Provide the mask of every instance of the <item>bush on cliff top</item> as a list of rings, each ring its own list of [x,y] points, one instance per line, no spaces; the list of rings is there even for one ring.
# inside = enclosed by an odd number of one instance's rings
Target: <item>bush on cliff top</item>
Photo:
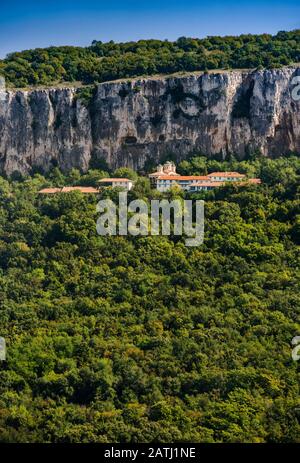
[[[93,41],[91,46],[85,48],[68,46],[41,48],[12,53],[0,62],[0,73],[6,77],[8,83],[16,87],[53,84],[78,81],[87,84],[122,78],[128,78],[142,75],[167,74],[176,72],[234,68],[238,69],[263,67],[274,68],[300,61],[300,29],[289,32],[281,32],[273,36],[268,34],[219,37],[215,36],[199,39],[181,37],[174,42],[155,40],[141,40],[137,42],[116,43],[112,41],[105,43],[98,41]]]

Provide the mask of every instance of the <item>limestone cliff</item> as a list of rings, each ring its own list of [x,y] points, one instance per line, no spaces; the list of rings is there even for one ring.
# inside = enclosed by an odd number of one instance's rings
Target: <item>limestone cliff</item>
[[[101,83],[89,100],[82,102],[79,91],[73,88],[62,88],[26,91],[7,91],[0,100],[0,171],[10,174],[15,171],[28,172],[34,167],[46,170],[55,164],[66,170],[76,167],[86,171],[91,160],[104,159],[111,167],[128,166],[141,169],[147,159],[158,160],[173,153],[180,159],[195,152],[207,155],[233,153],[241,158],[258,149],[266,156],[276,156],[292,151],[300,153],[300,102],[292,98],[293,78],[300,75],[300,68],[288,67],[283,69],[249,72],[221,72],[213,74],[196,74],[179,77],[151,78],[126,82]]]

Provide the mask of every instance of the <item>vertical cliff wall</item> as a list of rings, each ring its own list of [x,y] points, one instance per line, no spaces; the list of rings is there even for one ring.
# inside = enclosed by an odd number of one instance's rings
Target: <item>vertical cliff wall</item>
[[[72,88],[63,88],[27,91],[6,92],[0,103],[0,171],[9,174],[15,171],[26,173],[34,167],[47,170],[53,165],[59,165],[64,171],[76,167],[86,171],[91,160],[104,159],[111,167],[128,166],[141,169],[148,158],[154,161],[174,153],[179,160],[192,153],[201,153],[206,155],[234,153],[241,158],[257,149],[267,156],[277,156],[291,151],[300,153],[300,102],[291,96],[295,88],[294,77],[300,75],[300,68],[290,67],[285,69],[250,72],[225,72],[178,77],[152,78],[127,82],[115,82],[99,84],[89,99],[81,100],[80,91]]]

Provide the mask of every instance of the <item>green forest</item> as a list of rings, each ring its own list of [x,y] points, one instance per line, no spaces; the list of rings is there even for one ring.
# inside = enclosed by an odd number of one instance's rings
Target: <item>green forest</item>
[[[205,199],[205,238],[203,246],[192,248],[185,247],[183,236],[99,237],[96,231],[98,197],[77,192],[47,196],[37,195],[38,190],[47,186],[93,184],[104,173],[96,170],[83,174],[74,170],[64,176],[56,167],[45,177],[38,173],[30,177],[7,179],[0,177],[0,334],[7,340],[7,362],[0,362],[0,442],[90,443],[95,442],[198,442],[217,443],[256,442],[283,443],[300,441],[299,362],[292,361],[291,340],[300,333],[299,249],[300,239],[300,159],[294,155],[274,160],[257,157],[250,160],[220,162],[197,156],[181,163],[178,170],[183,174],[203,174],[218,170],[236,170],[262,179],[263,185],[242,186],[230,185],[211,192],[195,194],[194,199]],[[139,177],[128,198],[183,198],[184,194],[176,188],[163,195],[151,189],[147,179]],[[262,37],[256,46],[272,45],[272,38]],[[99,196],[116,197],[117,191],[108,189]],[[95,49],[83,53],[100,53],[101,45],[94,44]],[[33,63],[34,52],[27,52],[28,62]],[[5,62],[17,63],[16,55]],[[225,49],[224,54],[232,48],[221,41]],[[291,52],[292,35],[286,49]],[[187,44],[187,54],[193,45],[192,41]],[[245,39],[229,39],[235,44]],[[124,168],[118,175],[129,175]],[[178,45],[165,44],[166,48]]]
[[[38,85],[51,85],[66,82],[81,82],[85,84],[92,84],[116,79],[158,74],[167,74],[179,72],[204,71],[223,69],[245,69],[277,68],[282,66],[300,62],[300,29],[289,32],[282,31],[273,36],[269,34],[255,35],[248,34],[237,36],[209,36],[203,39],[180,37],[177,41],[141,40],[136,42],[116,43],[112,41],[105,43],[95,40],[87,47],[63,46],[58,47],[40,48],[11,53],[4,59],[0,61],[0,73],[6,78],[8,85],[19,88]]]

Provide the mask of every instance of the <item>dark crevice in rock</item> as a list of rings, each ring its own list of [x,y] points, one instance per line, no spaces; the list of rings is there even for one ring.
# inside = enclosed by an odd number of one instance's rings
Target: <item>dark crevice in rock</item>
[[[253,95],[253,91],[255,83],[253,79],[249,84],[248,88],[242,90],[242,92],[235,103],[234,104],[232,111],[232,118],[234,119],[245,118],[250,119],[251,99]]]
[[[137,142],[137,138],[134,136],[128,136],[124,138],[124,144],[129,145],[136,144]]]

